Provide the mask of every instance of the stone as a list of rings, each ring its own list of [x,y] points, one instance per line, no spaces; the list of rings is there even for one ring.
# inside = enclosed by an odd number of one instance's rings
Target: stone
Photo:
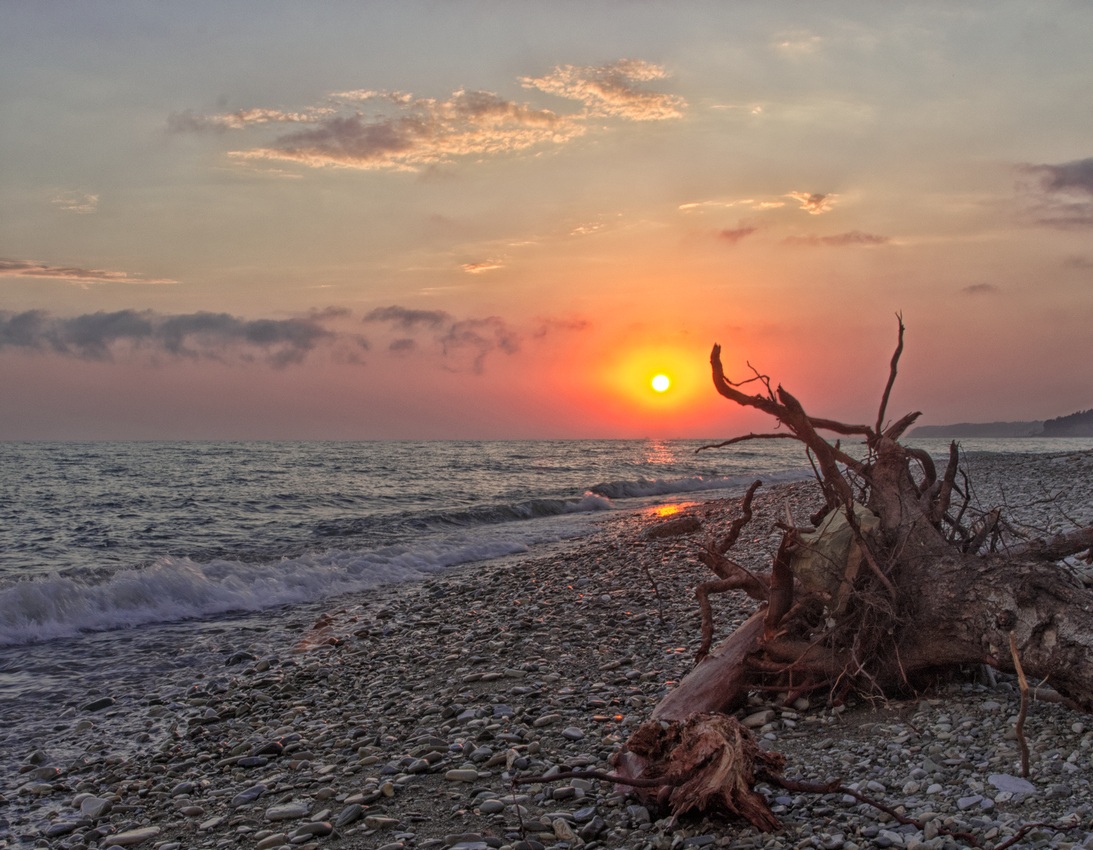
[[[356,803],[349,805],[339,813],[335,821],[335,828],[341,828],[357,821],[363,816],[364,810],[363,806]]]
[[[124,847],[135,846],[144,843],[153,839],[159,835],[161,831],[159,827],[146,827],[119,833],[109,836],[109,841],[112,845],[116,845]]]
[[[776,712],[772,709],[767,709],[755,712],[742,719],[742,725],[748,728],[759,728],[773,721],[776,716]]]
[[[89,818],[96,819],[103,817],[110,812],[113,807],[113,802],[109,800],[97,797],[91,796],[82,800],[80,804],[80,812]]]
[[[295,836],[305,836],[322,837],[330,835],[334,830],[333,824],[326,821],[316,821],[303,824],[297,827],[292,834]]]
[[[81,824],[77,821],[58,821],[51,824],[45,829],[44,834],[47,838],[51,838],[63,836],[69,834],[77,829]]]
[[[957,807],[962,811],[978,805],[985,799],[980,795],[976,794],[960,798],[957,801]]]
[[[263,784],[257,784],[246,789],[233,797],[230,804],[234,807],[246,805],[255,801],[265,794],[268,790],[267,786]]]
[[[277,821],[297,819],[302,818],[308,815],[310,811],[310,807],[307,803],[299,802],[291,802],[273,806],[267,809],[265,816],[267,820],[276,822]]]
[[[1024,795],[1034,793],[1037,789],[1032,783],[1025,779],[1015,776],[1007,774],[992,774],[988,776],[988,782],[1000,791],[1004,792],[1008,792],[1014,795]]]

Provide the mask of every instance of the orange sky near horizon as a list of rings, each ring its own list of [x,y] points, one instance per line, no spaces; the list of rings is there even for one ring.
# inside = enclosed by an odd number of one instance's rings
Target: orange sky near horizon
[[[1093,7],[1063,2],[884,5],[856,2],[515,5],[501,2],[368,4],[205,2],[176,7],[110,0],[85,6],[13,5],[0,44],[0,395],[0,439],[367,439],[725,437],[772,426],[715,395],[707,358],[716,341],[733,380],[761,372],[793,392],[815,416],[873,422],[902,315],[908,331],[890,416],[921,409],[923,423],[1046,419],[1093,406],[1093,114],[1082,108],[1093,73]],[[651,389],[655,373],[671,377],[667,392]]]

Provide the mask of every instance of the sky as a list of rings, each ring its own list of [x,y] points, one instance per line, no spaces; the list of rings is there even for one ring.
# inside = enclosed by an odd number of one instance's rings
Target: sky
[[[770,430],[774,424],[717,396],[710,381],[709,350],[719,342],[730,380],[764,377],[792,392],[811,414],[853,422],[875,421],[902,315],[907,331],[889,416],[922,410],[921,424],[1048,419],[1093,407],[1093,4],[1083,2],[458,2],[375,2],[3,0],[0,20],[0,439],[477,439],[726,437]],[[650,386],[657,373],[672,381],[664,393]]]

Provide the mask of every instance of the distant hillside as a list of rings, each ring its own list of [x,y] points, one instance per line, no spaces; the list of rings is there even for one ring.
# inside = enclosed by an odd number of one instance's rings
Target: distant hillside
[[[1093,437],[1093,408],[1053,419],[1042,421],[975,423],[963,423],[944,425],[927,425],[915,427],[909,434],[910,437],[925,438],[963,438],[990,437],[1016,438],[1023,437]]]
[[[1042,430],[1044,425],[1043,421],[1019,422],[963,423],[944,425],[927,425],[915,427],[909,434],[910,437],[925,438],[935,437],[948,438],[1001,437],[1007,438],[1026,437],[1038,435]]]
[[[1040,436],[1051,437],[1093,437],[1093,409],[1089,409],[1058,418],[1045,421]]]

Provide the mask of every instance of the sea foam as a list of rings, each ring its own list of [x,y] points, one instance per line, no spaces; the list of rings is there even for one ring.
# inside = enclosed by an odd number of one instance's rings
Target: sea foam
[[[367,590],[380,585],[422,578],[451,566],[527,552],[527,541],[510,538],[390,546],[362,553],[331,550],[257,565],[224,559],[201,563],[185,558],[164,557],[143,568],[121,569],[95,581],[86,575],[53,575],[20,580],[0,589],[0,646],[38,642],[88,632],[211,617],[232,612],[249,612]]]

